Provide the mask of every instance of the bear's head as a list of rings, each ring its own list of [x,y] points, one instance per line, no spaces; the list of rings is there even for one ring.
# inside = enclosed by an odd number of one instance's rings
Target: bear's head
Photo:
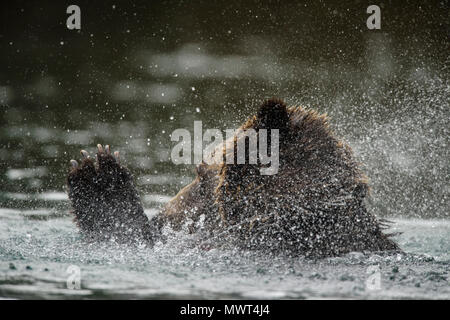
[[[288,107],[282,100],[270,99],[262,103],[254,116],[250,118],[239,128],[234,136],[211,152],[221,154],[221,163],[211,164],[202,163],[198,166],[196,179],[183,189],[167,204],[164,213],[175,230],[188,223],[192,231],[205,230],[212,242],[219,238],[245,247],[314,255],[337,255],[345,252],[367,250],[382,250],[396,245],[381,233],[379,225],[374,216],[367,213],[363,201],[368,192],[366,179],[353,158],[351,148],[333,136],[328,124],[327,116],[298,106]],[[252,154],[253,147],[256,140],[257,152]],[[247,132],[256,133],[255,140]],[[269,157],[272,163],[266,162]]]

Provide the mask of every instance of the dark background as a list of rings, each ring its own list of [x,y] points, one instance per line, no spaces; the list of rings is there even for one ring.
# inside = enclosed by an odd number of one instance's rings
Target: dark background
[[[422,217],[449,217],[449,146],[449,9],[447,1],[143,1],[18,1],[1,4],[0,55],[0,206],[31,208],[46,206],[66,208],[67,202],[47,203],[28,196],[51,191],[63,192],[69,159],[77,158],[80,147],[93,151],[96,143],[108,143],[121,150],[127,164],[136,175],[143,194],[172,195],[193,176],[193,166],[175,166],[170,161],[170,134],[174,129],[185,127],[193,131],[193,120],[203,120],[203,128],[234,128],[250,115],[262,99],[274,96],[284,98],[290,104],[300,104],[329,113],[336,133],[350,143],[369,176],[373,195],[370,204],[380,216],[402,215]],[[381,6],[381,30],[367,30],[367,8],[371,3]],[[68,30],[66,9],[71,3],[81,7],[81,30]]]

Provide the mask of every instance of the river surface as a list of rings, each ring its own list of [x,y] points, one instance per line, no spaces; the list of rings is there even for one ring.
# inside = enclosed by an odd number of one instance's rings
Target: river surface
[[[316,260],[278,256],[266,256],[258,253],[214,249],[207,251],[189,246],[188,236],[176,233],[167,244],[159,244],[154,248],[132,248],[108,244],[83,244],[70,216],[63,213],[43,208],[35,210],[0,209],[0,298],[43,298],[47,299],[66,298],[74,299],[87,298],[97,298],[232,299],[298,299],[347,298],[370,299],[404,298],[423,299],[450,299],[449,277],[450,267],[449,241],[450,223],[446,220],[394,219],[392,230],[404,232],[395,238],[406,253],[393,255],[352,253],[342,257]],[[80,274],[79,290],[75,285],[74,270]],[[63,194],[48,194],[48,199],[63,198]],[[147,210],[148,215],[153,215],[154,210]]]

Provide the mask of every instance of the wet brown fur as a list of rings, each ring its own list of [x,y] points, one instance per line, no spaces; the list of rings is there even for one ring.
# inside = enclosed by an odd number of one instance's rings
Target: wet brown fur
[[[162,215],[178,218],[171,220],[177,230],[187,217],[196,222],[201,214],[206,216],[206,228],[209,238],[220,238],[244,248],[277,251],[282,250],[289,253],[322,256],[338,255],[352,251],[365,251],[398,250],[398,246],[386,235],[382,233],[382,227],[374,215],[368,213],[363,200],[368,194],[367,177],[361,172],[349,146],[335,137],[329,126],[327,115],[298,106],[287,108],[282,100],[271,99],[264,102],[261,107],[279,105],[286,110],[288,118],[284,128],[280,128],[280,165],[279,172],[272,176],[263,176],[259,174],[259,165],[244,164],[236,165],[225,164],[227,148],[218,148],[213,152],[222,152],[224,161],[219,165],[211,166],[200,164],[201,171],[193,183],[186,187],[168,203]],[[249,129],[269,128],[255,115],[248,119],[239,129],[245,130]],[[202,186],[206,186],[206,193],[190,192]],[[234,143],[234,153],[237,149],[237,136],[226,144]],[[266,110],[270,116],[271,110]],[[201,208],[195,207],[201,203]]]
[[[353,251],[370,251],[399,250],[398,246],[383,231],[383,226],[374,215],[367,211],[364,200],[368,195],[367,179],[354,159],[350,147],[335,137],[329,126],[327,115],[298,106],[287,107],[282,100],[268,99],[260,106],[256,114],[248,119],[239,129],[243,130],[278,129],[280,134],[279,155],[279,172],[274,175],[260,175],[261,164],[225,164],[226,154],[231,148],[224,147],[234,145],[234,160],[236,156],[238,135],[227,141],[223,147],[219,146],[213,152],[222,154],[224,161],[220,164],[208,165],[204,163],[197,167],[197,175],[193,182],[182,189],[149,224],[140,219],[138,224],[132,218],[128,223],[131,229],[145,229],[144,239],[151,238],[151,243],[161,237],[160,229],[169,224],[176,231],[184,230],[201,235],[201,241],[214,246],[228,245],[237,246],[243,249],[260,250],[318,257],[339,255]],[[82,172],[78,170],[69,176],[69,194],[79,217],[89,224],[85,229],[90,230],[95,219],[87,217],[94,211],[84,212],[83,206],[94,206],[89,201],[89,189],[95,188],[99,194],[97,183],[80,182]],[[133,201],[129,206],[140,207],[139,203],[131,189],[129,198],[124,199],[117,195],[119,201]],[[134,188],[125,174],[128,189]],[[81,189],[81,195],[76,194]]]

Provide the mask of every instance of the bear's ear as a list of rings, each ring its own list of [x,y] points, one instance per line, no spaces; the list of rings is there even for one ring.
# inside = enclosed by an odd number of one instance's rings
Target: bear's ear
[[[203,162],[201,163],[195,167],[195,170],[198,177],[202,180],[206,175],[207,168],[207,164]]]
[[[280,99],[271,98],[273,99],[266,100],[259,108],[257,115],[257,123],[256,127],[259,129],[278,129],[283,132],[287,128],[289,121],[289,117],[287,108],[285,103]]]

